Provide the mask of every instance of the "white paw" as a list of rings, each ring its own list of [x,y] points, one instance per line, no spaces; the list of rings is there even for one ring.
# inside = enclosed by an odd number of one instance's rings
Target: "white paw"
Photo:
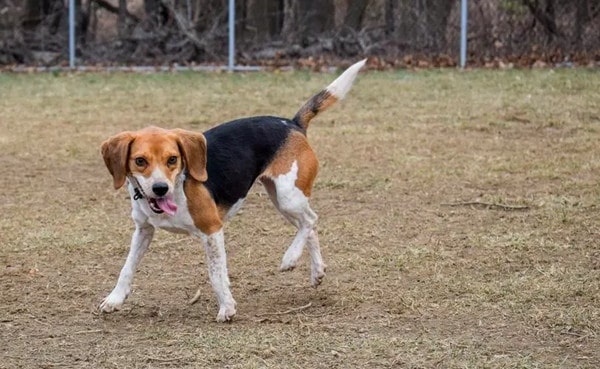
[[[217,316],[217,322],[227,322],[232,320],[236,313],[235,303],[231,303],[233,304],[229,304],[220,306],[219,312]]]
[[[317,266],[311,266],[311,285],[316,288],[317,287],[321,284],[323,278],[325,277],[326,265],[322,264],[321,264]]]
[[[293,270],[296,266],[296,260],[286,260],[286,258],[284,258],[280,266],[280,271],[282,272],[289,271]]]
[[[120,309],[128,295],[129,294],[124,292],[118,291],[113,291],[105,298],[100,305],[100,311],[104,313],[111,313]]]
[[[302,254],[303,247],[300,243],[294,242],[288,249],[285,253],[282,259],[282,262],[280,266],[280,271],[289,271],[295,269],[296,265]]]

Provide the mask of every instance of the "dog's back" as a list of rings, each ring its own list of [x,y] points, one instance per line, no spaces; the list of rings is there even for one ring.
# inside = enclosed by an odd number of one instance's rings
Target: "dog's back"
[[[204,183],[211,193],[216,203],[221,206],[229,207],[245,196],[257,178],[267,167],[284,144],[292,131],[301,131],[301,127],[288,119],[270,116],[257,116],[255,117],[239,119],[219,125],[204,132],[207,142],[207,164],[208,180]]]

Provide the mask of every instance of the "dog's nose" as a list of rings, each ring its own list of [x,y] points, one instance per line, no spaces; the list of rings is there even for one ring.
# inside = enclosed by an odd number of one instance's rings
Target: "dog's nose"
[[[157,196],[161,196],[165,195],[168,191],[169,187],[167,183],[162,182],[158,182],[152,185],[152,190]]]

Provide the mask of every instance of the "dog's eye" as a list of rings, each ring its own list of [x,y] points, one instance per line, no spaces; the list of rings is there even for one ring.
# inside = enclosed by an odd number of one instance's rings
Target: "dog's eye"
[[[135,164],[140,167],[148,165],[147,164],[147,160],[141,157],[137,157],[139,158],[135,158]]]
[[[168,159],[167,164],[170,165],[175,165],[177,162],[177,158],[176,156],[172,156]]]

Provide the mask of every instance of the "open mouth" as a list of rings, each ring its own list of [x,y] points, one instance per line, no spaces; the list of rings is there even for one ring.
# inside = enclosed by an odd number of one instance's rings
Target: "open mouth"
[[[164,212],[158,205],[157,200],[153,198],[149,198],[148,201],[149,206],[152,211],[158,214],[164,213]]]
[[[150,208],[154,213],[159,214],[165,213],[171,216],[175,215],[177,210],[177,206],[171,197],[167,197],[153,198],[147,197],[148,203]]]

